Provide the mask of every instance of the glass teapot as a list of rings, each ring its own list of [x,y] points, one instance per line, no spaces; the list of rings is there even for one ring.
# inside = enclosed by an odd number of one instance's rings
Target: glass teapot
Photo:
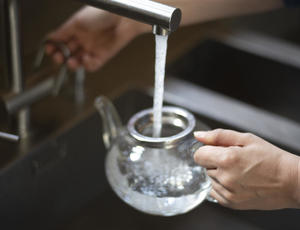
[[[136,209],[146,213],[165,216],[171,216],[187,212],[201,203],[208,195],[211,188],[211,182],[206,173],[205,169],[195,163],[193,157],[194,153],[202,144],[194,139],[193,134],[193,130],[209,130],[206,125],[196,120],[192,114],[182,108],[174,107],[164,107],[162,114],[162,133],[161,137],[157,138],[152,137],[153,117],[153,110],[149,109],[139,112],[132,117],[126,126],[122,126],[116,110],[110,101],[104,97],[98,97],[95,101],[95,106],[102,118],[103,124],[103,140],[105,145],[108,150],[105,163],[105,169],[108,180],[112,188],[121,199]]]

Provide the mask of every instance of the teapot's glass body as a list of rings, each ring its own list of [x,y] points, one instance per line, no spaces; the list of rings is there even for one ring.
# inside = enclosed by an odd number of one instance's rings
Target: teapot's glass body
[[[145,110],[133,116],[126,127],[118,127],[114,137],[109,141],[105,168],[108,180],[112,188],[120,198],[133,207],[141,211],[151,214],[157,215],[170,216],[184,213],[192,209],[201,203],[207,196],[211,187],[211,183],[206,173],[205,169],[195,163],[193,158],[194,152],[202,145],[193,138],[193,132],[195,128],[200,129],[208,129],[205,125],[195,121],[194,116],[185,110],[174,107],[164,107],[163,111],[162,134],[161,138],[155,138],[151,137],[152,131],[152,109]],[[110,130],[106,128],[104,131],[104,141],[107,140]],[[110,122],[115,119],[104,119],[104,122]]]

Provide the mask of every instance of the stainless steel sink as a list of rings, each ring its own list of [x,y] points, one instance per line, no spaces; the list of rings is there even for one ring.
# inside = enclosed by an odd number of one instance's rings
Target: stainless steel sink
[[[254,211],[236,211],[224,208],[216,204],[206,202],[187,214],[169,218],[153,216],[141,213],[128,206],[117,197],[110,188],[104,174],[104,163],[105,151],[101,138],[101,120],[93,110],[85,119],[71,127],[61,131],[56,138],[47,141],[36,148],[23,158],[0,173],[0,211],[1,229],[85,229],[200,229],[231,229],[283,229],[298,229],[297,224],[300,211],[296,210],[266,211],[262,212]],[[125,122],[136,112],[152,106],[152,98],[148,95],[139,91],[129,91],[115,100],[117,108]],[[228,126],[199,114],[199,118],[209,123],[212,128]]]

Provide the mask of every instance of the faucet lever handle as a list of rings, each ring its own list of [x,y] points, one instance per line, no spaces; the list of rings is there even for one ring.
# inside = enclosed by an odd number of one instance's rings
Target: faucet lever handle
[[[40,67],[42,63],[45,56],[45,47],[43,42],[43,45],[41,45],[37,52],[37,54],[34,60],[33,68],[33,72],[36,72]]]
[[[59,93],[64,83],[68,77],[68,70],[66,64],[63,64],[60,69],[57,77],[56,78],[54,85],[53,92],[53,96],[57,96]]]
[[[84,87],[85,75],[85,70],[83,66],[82,66],[78,68],[75,73],[75,84],[74,88],[75,94],[75,100],[78,105],[84,104],[83,103],[85,99]]]
[[[16,135],[4,132],[1,132],[0,130],[0,138],[6,140],[13,142],[18,142],[20,139],[20,137]]]
[[[53,95],[56,96],[58,95],[64,83],[68,76],[68,69],[66,63],[70,56],[71,56],[71,52],[70,50],[65,43],[61,42],[59,42],[47,39],[44,39],[41,43],[40,47],[37,53],[36,57],[34,61],[34,71],[37,71],[40,67],[45,57],[45,46],[50,43],[54,45],[61,51],[64,58],[64,62],[60,68],[58,75],[55,81],[53,91]]]

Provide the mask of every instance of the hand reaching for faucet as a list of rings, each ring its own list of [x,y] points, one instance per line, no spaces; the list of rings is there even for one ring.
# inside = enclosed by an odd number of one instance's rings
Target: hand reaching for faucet
[[[229,130],[218,129],[206,132],[195,132],[195,138],[207,145],[198,149],[194,156],[196,162],[207,169],[207,173],[212,179],[212,187],[211,196],[217,200],[222,205],[236,209],[255,209],[266,210],[286,208],[299,208],[300,180],[300,158],[281,149],[252,134],[241,133]]]
[[[73,70],[77,69],[80,66],[84,66],[87,71],[94,71],[98,69],[136,36],[151,29],[151,27],[147,25],[122,17],[91,7],[84,7],[59,28],[48,36],[49,40],[66,43],[71,52],[71,56],[67,62],[69,68]],[[46,47],[46,53],[52,56],[55,62],[59,64],[63,63],[64,61],[63,55],[57,47],[50,43]]]
[[[140,34],[151,30],[150,26],[91,7],[84,7],[58,29],[49,35],[49,39],[54,41],[66,43],[72,54],[68,61],[69,68],[74,70],[83,65],[87,71],[94,71],[101,67],[106,62],[135,37]],[[183,14],[181,25],[187,25],[231,16],[259,12],[274,9],[281,7],[283,4],[282,0],[271,0],[267,1],[255,0],[216,0],[212,1],[184,0],[158,0],[159,2],[175,6],[181,9]],[[60,64],[64,61],[63,55],[54,45],[48,44],[46,50],[49,55],[52,55],[55,61]]]

